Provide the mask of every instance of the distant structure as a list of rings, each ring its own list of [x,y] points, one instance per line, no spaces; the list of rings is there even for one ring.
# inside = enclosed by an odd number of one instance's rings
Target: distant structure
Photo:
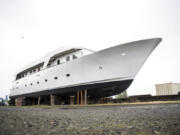
[[[162,95],[175,95],[179,93],[180,91],[180,83],[165,83],[163,84],[157,84],[155,85],[156,89],[156,94],[157,96]]]
[[[0,97],[0,106],[4,106],[4,99]]]
[[[5,98],[6,101],[10,100],[9,99],[9,95],[6,95]]]

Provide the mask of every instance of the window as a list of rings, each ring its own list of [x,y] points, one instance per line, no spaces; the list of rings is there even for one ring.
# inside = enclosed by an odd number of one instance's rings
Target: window
[[[39,84],[39,81],[37,81],[37,84]]]
[[[47,67],[50,67],[51,65],[51,63],[48,63]]]
[[[17,74],[16,79],[17,80],[21,78],[21,75],[19,74]]]
[[[27,87],[26,83],[25,86],[26,87]]]
[[[77,59],[77,56],[75,55],[73,55],[73,59]]]
[[[32,86],[34,84],[31,83],[30,85]]]
[[[60,60],[57,60],[57,65],[61,64],[60,63]]]
[[[57,78],[59,77],[54,77],[55,80],[59,79]]]
[[[46,82],[49,80],[45,79],[45,83]]]
[[[69,75],[71,74],[66,74],[67,77],[71,76]]]
[[[66,61],[69,61],[70,60],[70,56],[67,56],[66,59]]]

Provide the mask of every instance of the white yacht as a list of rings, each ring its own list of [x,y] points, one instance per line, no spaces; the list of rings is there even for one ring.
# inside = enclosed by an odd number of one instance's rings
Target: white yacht
[[[41,95],[56,94],[62,94],[74,93],[78,90],[85,89],[88,91],[88,96],[93,97],[105,97],[114,95],[122,92],[128,88],[137,74],[140,69],[151,53],[160,42],[162,40],[159,38],[150,39],[132,42],[112,47],[96,52],[88,49],[76,47],[62,48],[54,51],[50,53],[44,57],[26,66],[18,71],[15,76],[10,93],[10,97],[13,99],[20,97],[35,96]]]

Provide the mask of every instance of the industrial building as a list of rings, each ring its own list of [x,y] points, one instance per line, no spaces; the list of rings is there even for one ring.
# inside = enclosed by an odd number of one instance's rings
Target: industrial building
[[[155,85],[156,89],[156,94],[157,96],[164,95],[177,95],[180,91],[180,83],[166,83],[162,84],[157,84]]]

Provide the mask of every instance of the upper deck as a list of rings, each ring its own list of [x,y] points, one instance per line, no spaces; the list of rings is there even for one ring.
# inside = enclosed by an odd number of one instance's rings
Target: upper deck
[[[47,68],[49,68],[58,65],[63,64],[72,60],[74,60],[86,55],[93,53],[94,51],[85,48],[69,47],[63,47],[49,53],[42,58],[29,64],[22,68],[17,72],[15,76],[15,80],[18,80],[25,77],[38,72]]]

